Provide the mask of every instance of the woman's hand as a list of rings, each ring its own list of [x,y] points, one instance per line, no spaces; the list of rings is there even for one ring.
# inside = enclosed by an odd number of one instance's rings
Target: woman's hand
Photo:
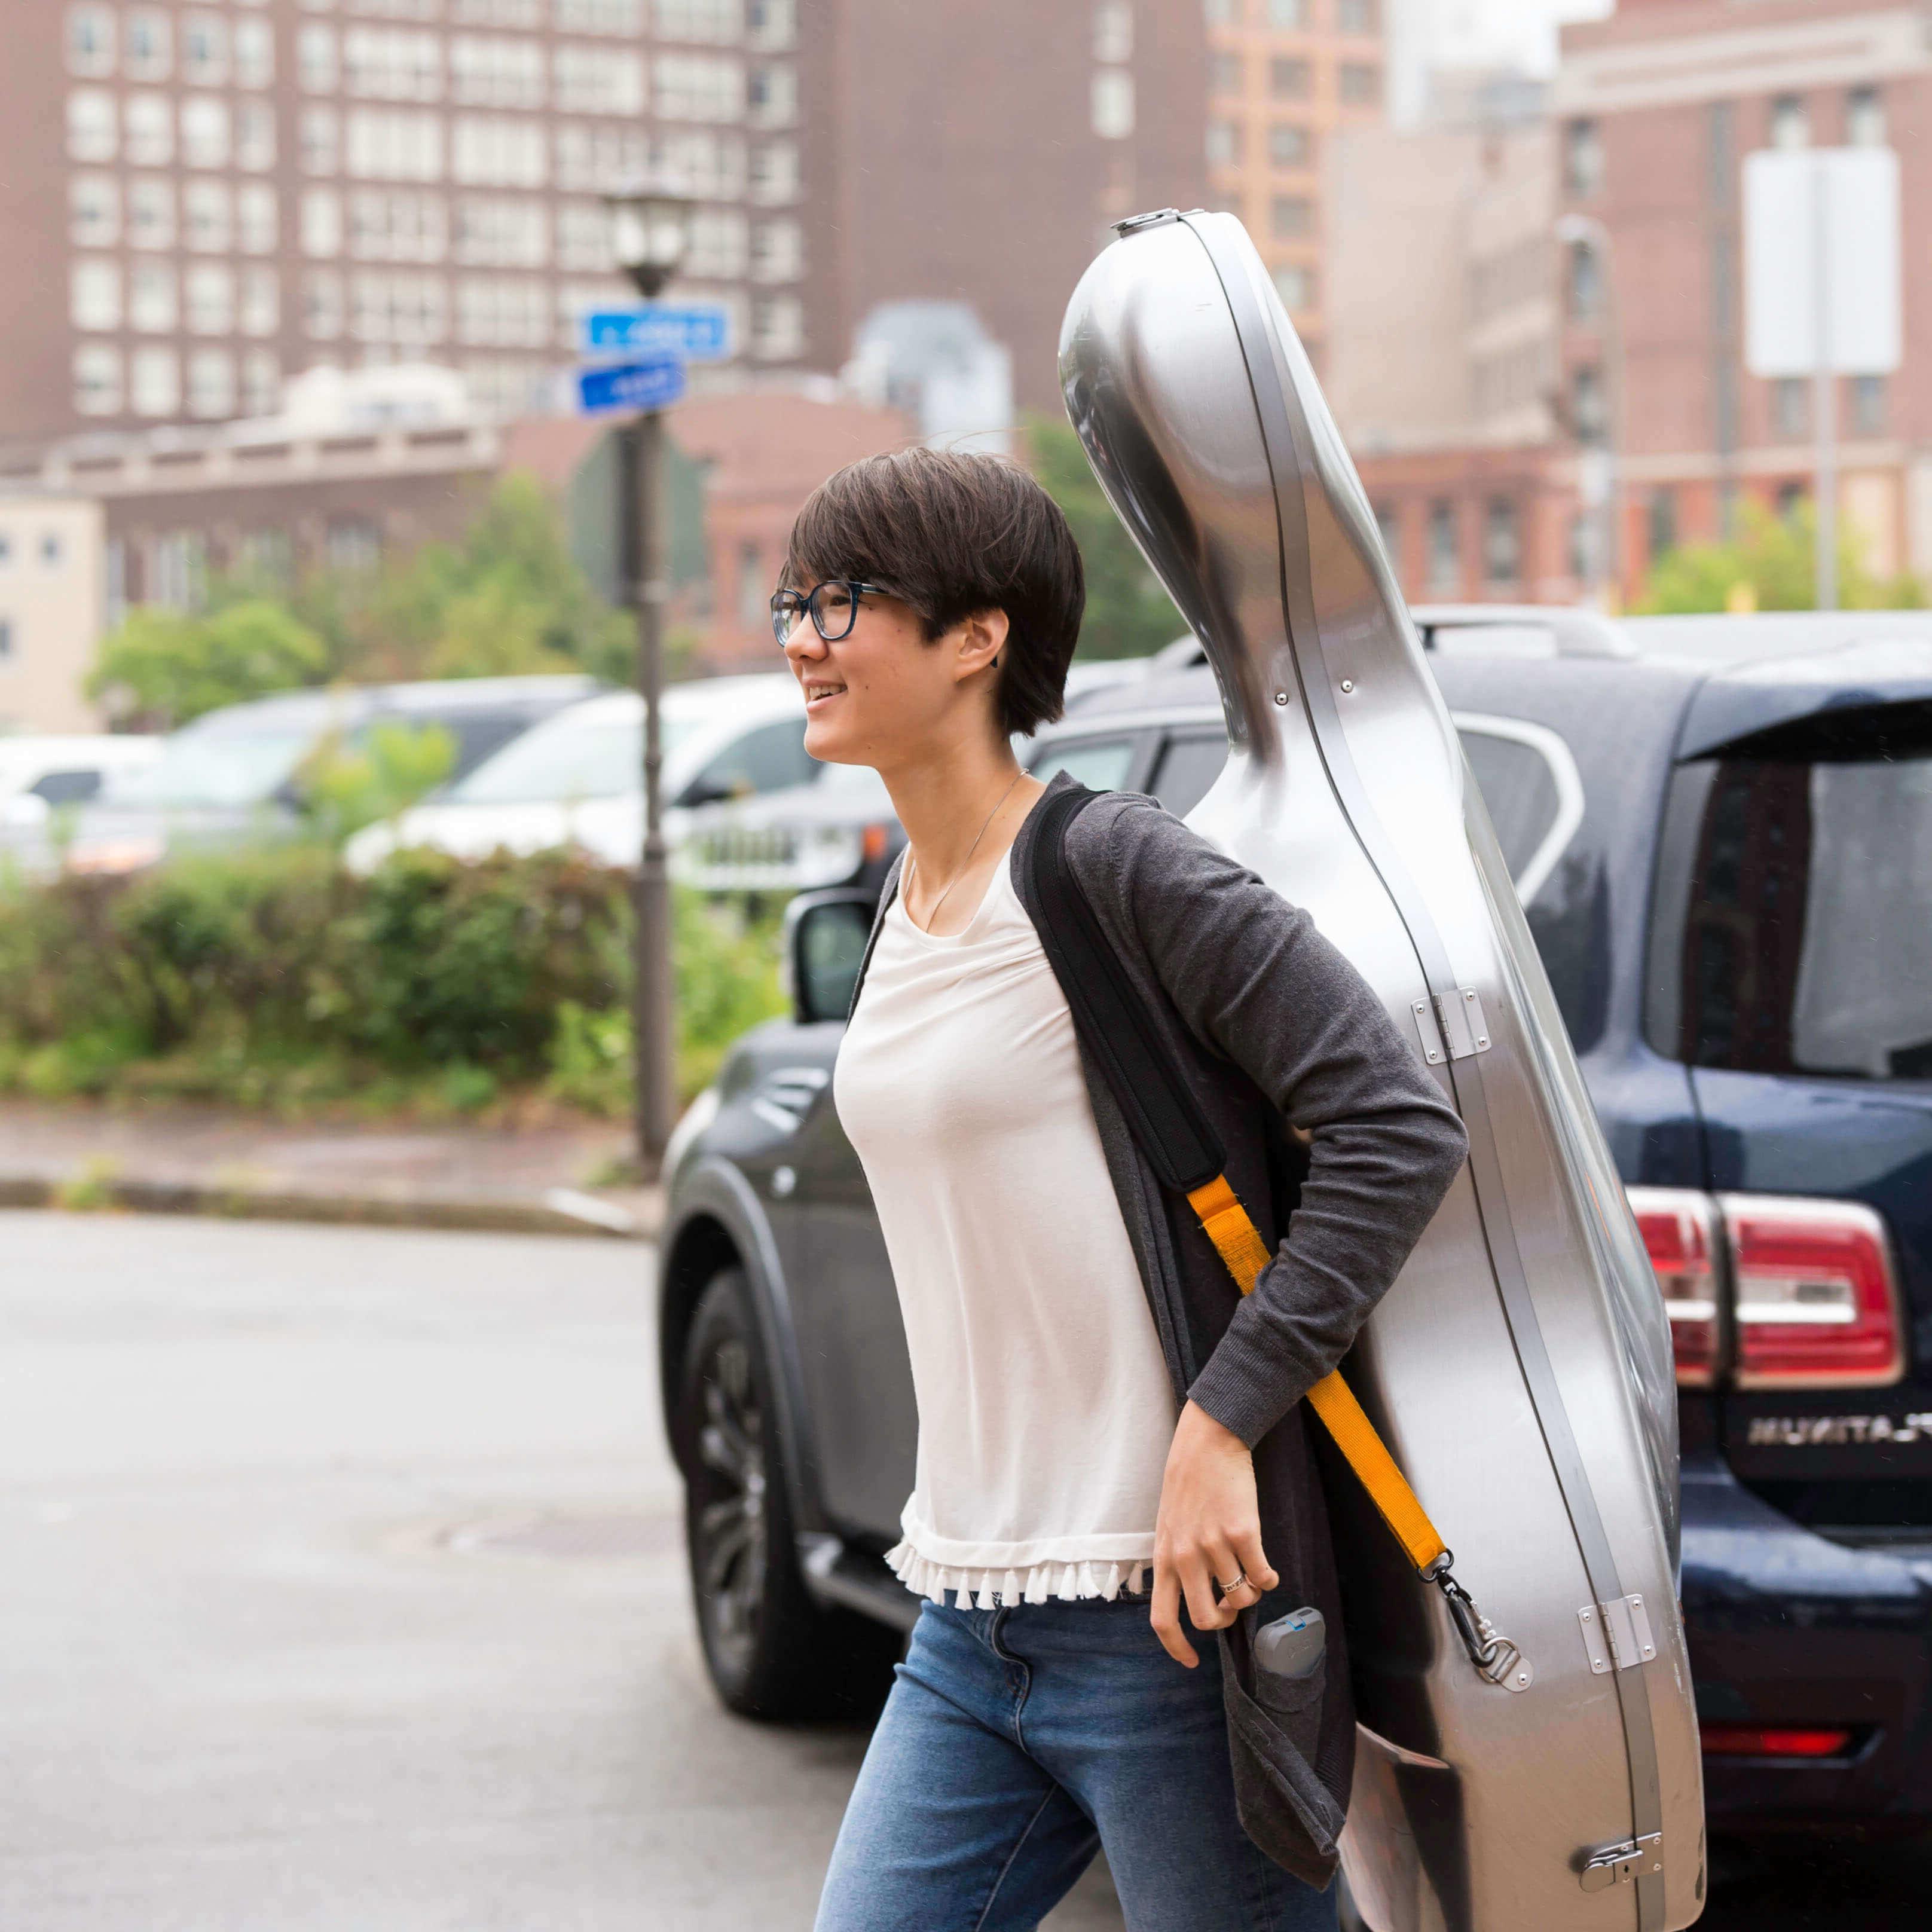
[[[1164,1647],[1180,1664],[1192,1669],[1199,1658],[1181,1630],[1179,1603],[1184,1594],[1190,1618],[1198,1631],[1224,1628],[1279,1580],[1262,1552],[1252,1459],[1244,1443],[1190,1401],[1183,1408],[1167,1459],[1157,1518],[1150,1621]],[[1247,1581],[1217,1599],[1214,1586],[1245,1574]]]

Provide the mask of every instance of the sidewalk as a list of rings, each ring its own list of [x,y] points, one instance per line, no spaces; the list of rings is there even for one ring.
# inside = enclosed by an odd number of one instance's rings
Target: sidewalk
[[[0,1100],[0,1207],[128,1210],[408,1226],[654,1238],[663,1219],[662,1188],[599,1185],[629,1149],[629,1130],[621,1122],[524,1128],[279,1124],[220,1110],[168,1107],[116,1113],[96,1107]]]

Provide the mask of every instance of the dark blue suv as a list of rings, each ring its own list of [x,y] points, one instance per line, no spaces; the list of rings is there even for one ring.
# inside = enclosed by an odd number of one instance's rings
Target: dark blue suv
[[[1647,1241],[1676,1337],[1684,1448],[1682,1588],[1704,1732],[1710,1823],[1718,1831],[1932,1824],[1932,616],[1889,614],[1623,620],[1522,607],[1415,611]],[[793,961],[798,1012],[746,1036],[674,1143],[658,1285],[665,1405],[689,1486],[692,1568],[707,1658],[725,1699],[742,1710],[796,1707],[798,1687],[852,1660],[877,1668],[869,1619],[908,1622],[912,1601],[879,1564],[910,1480],[912,1407],[890,1273],[863,1180],[826,1094],[843,1006],[812,997],[826,962]],[[1181,664],[1082,695],[1026,754],[1034,771],[1148,793],[1185,815],[1226,762],[1226,730],[1211,673]],[[850,900],[859,939],[868,892],[803,895]]]

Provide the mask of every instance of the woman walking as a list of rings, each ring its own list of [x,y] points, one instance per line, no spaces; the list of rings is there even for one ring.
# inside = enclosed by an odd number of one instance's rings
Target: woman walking
[[[1245,1301],[1185,1205],[1165,1200],[1082,1046],[1038,933],[1028,859],[1042,782],[1018,766],[1012,737],[1058,717],[1085,595],[1079,556],[1060,512],[1025,472],[994,458],[914,449],[850,465],[815,492],[796,522],[773,618],[806,698],[806,748],[816,758],[878,770],[909,840],[886,884],[834,1076],[834,1103],[868,1180],[901,1301],[920,1419],[915,1482],[889,1562],[924,1603],[838,1834],[819,1910],[818,1932],[1016,1932],[1036,1926],[1104,1847],[1130,1926],[1150,1932],[1298,1932],[1335,1923],[1330,1874],[1354,1736],[1331,1548],[1300,1398],[1340,1360],[1449,1186],[1466,1148],[1460,1125],[1364,980],[1298,910],[1142,794],[1111,794],[1084,809],[1067,832],[1067,862],[1227,1145],[1228,1176],[1275,1256]],[[1291,1700],[1262,1715],[1216,1634],[1306,1605],[1320,1611],[1328,1646]],[[1292,1124],[1307,1145],[1290,1228],[1276,1223]]]

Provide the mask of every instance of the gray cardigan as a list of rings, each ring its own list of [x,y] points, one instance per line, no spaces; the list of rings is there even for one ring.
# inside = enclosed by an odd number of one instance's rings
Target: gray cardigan
[[[1145,794],[1110,791],[1084,808],[1068,828],[1066,857],[1124,968],[1153,1012],[1227,1148],[1227,1175],[1275,1256],[1244,1300],[1185,1199],[1166,1191],[1139,1150],[1102,1071],[1082,1042],[1082,1064],[1100,1139],[1178,1397],[1189,1397],[1254,1450],[1264,1546],[1282,1582],[1240,1624],[1228,1651],[1230,1736],[1245,1823],[1271,1856],[1319,1884],[1331,1872],[1352,1762],[1353,1720],[1333,1550],[1300,1398],[1338,1364],[1426,1226],[1462,1163],[1467,1142],[1460,1119],[1363,976],[1300,909]],[[1246,1638],[1253,1624],[1307,1602],[1322,1609],[1331,1634],[1325,1694],[1300,1724],[1273,1721],[1255,1705]],[[1007,860],[1016,893],[1037,925],[1043,918],[1030,879],[1038,805],[1023,822]],[[887,874],[853,994],[853,1008],[903,862],[903,853]],[[1307,1136],[1305,1168],[1294,1144],[1283,1130],[1291,1124]],[[1048,782],[1048,794],[1076,784],[1064,772]]]

